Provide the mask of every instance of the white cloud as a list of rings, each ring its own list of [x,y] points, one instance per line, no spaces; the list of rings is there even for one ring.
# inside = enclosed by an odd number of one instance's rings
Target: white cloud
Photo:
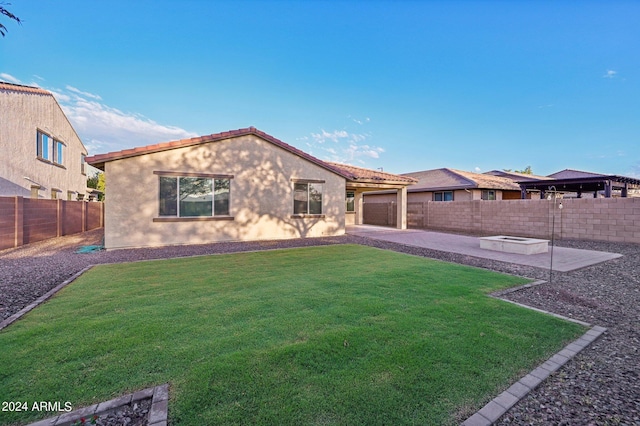
[[[94,154],[169,141],[197,136],[197,134],[175,126],[169,126],[160,124],[139,114],[124,112],[100,102],[102,98],[98,95],[83,91],[72,86],[67,86],[62,90],[50,90],[54,95],[90,153]]]
[[[160,124],[140,114],[124,112],[103,103],[100,95],[81,90],[71,85],[66,85],[64,89],[54,89],[43,87],[51,92],[57,100],[71,123],[91,155],[111,151],[115,151],[138,146],[142,146],[197,136],[197,134],[178,127]],[[21,80],[7,73],[0,73],[0,80],[22,85]],[[33,82],[31,86],[42,87],[39,83]],[[44,81],[43,77],[35,75],[36,79]]]
[[[2,80],[6,82],[17,84],[21,84],[21,81],[13,76],[9,74],[5,73],[0,73],[0,80]]]
[[[322,128],[321,133],[312,133],[311,136],[317,143],[323,144],[328,140],[337,143],[342,139],[349,138],[350,134],[343,130],[336,130],[332,132],[328,132],[323,129]]]
[[[474,169],[476,173],[480,173],[481,172],[481,168],[476,166]]]
[[[618,71],[611,70],[607,70],[605,74],[604,73],[603,78],[614,78],[616,76],[617,72]]]
[[[97,95],[87,92],[82,91],[72,86],[68,85],[67,84],[66,89],[79,95],[87,97],[98,100],[102,100],[102,98],[98,95]]]
[[[371,136],[370,134],[358,133],[351,133],[345,130],[339,130],[327,131],[323,129],[318,133],[312,133],[310,138],[304,137],[298,139],[308,141],[306,144],[314,155],[326,160],[344,163],[355,163],[366,164],[366,159],[377,159],[386,151],[382,148],[365,143]],[[318,151],[322,153],[313,153]]]
[[[362,125],[366,123],[370,122],[370,118],[368,117],[367,117],[363,120],[355,118],[349,115],[348,118],[349,118],[354,122],[360,125]]]

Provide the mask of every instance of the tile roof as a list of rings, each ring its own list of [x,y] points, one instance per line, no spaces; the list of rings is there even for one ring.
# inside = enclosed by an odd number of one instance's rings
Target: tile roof
[[[581,178],[598,177],[607,176],[602,174],[590,172],[581,171],[572,169],[565,169],[558,172],[549,175],[549,177],[556,179],[568,179]]]
[[[161,143],[86,157],[86,163],[103,170],[106,162],[180,148],[220,141],[247,135],[255,135],[281,148],[343,177],[348,180],[362,182],[412,184],[414,180],[406,177],[335,163],[325,162],[278,139],[253,127],[228,131],[209,135]]]
[[[447,168],[442,168],[404,174],[404,176],[412,177],[418,180],[417,184],[408,190],[412,192],[437,190],[468,189],[476,188],[483,189],[520,190],[520,186],[512,180],[507,178],[496,176],[469,172]]]
[[[404,175],[398,175],[376,170],[368,169],[355,166],[332,162],[326,162],[326,163],[351,175],[352,176],[351,180],[362,182],[383,183],[389,183],[396,182],[394,183],[412,184],[417,183],[417,179]]]
[[[51,92],[45,90],[38,87],[27,86],[4,82],[0,82],[0,91],[9,91],[26,93],[30,93],[47,95],[54,96]]]
[[[482,173],[488,175],[492,175],[496,176],[505,177],[517,182],[524,181],[552,180],[552,177],[536,175],[534,174],[529,174],[509,171],[495,170],[490,171]]]

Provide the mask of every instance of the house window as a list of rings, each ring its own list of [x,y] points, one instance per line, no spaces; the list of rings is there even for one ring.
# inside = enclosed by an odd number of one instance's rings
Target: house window
[[[299,182],[294,184],[294,215],[301,215],[307,214],[314,215],[322,215],[322,195],[323,187],[322,183],[313,183],[309,182],[303,183]]]
[[[482,200],[496,200],[496,197],[495,190],[483,190],[482,193]]]
[[[63,165],[63,158],[64,144],[60,141],[54,139],[53,142],[53,162],[59,165]]]
[[[355,192],[353,191],[347,191],[346,194],[346,211],[349,212],[355,212]]]
[[[37,157],[45,160],[49,160],[49,156],[50,136],[38,130],[37,133]]]
[[[159,211],[159,216],[166,217],[201,217],[228,216],[230,209],[230,179],[226,178],[222,179],[194,176],[160,176]]]
[[[438,192],[434,192],[433,195],[433,201],[453,201],[453,191],[442,191]]]
[[[86,173],[86,159],[85,161],[86,156],[85,154],[81,154],[81,174],[85,175]]]

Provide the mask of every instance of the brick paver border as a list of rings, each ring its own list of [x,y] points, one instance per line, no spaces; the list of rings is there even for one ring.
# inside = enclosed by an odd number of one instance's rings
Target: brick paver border
[[[69,426],[83,418],[90,419],[95,415],[102,416],[107,415],[116,411],[121,407],[132,404],[136,402],[151,398],[151,407],[148,416],[148,426],[167,426],[168,408],[168,394],[169,384],[165,384],[145,389],[107,401],[96,404],[33,423],[27,426]]]
[[[511,408],[545,380],[602,335],[607,329],[600,326],[592,326],[588,323],[522,304],[501,298],[500,296],[533,286],[545,283],[545,281],[535,281],[535,282],[496,293],[490,296],[523,307],[586,326],[591,327],[584,335],[566,346],[528,374],[523,377],[488,403],[482,408],[462,423],[462,426],[491,426]]]

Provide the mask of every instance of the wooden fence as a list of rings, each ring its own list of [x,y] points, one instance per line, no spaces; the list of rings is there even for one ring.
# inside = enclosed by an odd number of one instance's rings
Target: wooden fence
[[[0,250],[19,246],[51,238],[83,232],[102,227],[104,223],[104,204],[99,202],[32,199],[17,196],[15,197],[0,197]]]

